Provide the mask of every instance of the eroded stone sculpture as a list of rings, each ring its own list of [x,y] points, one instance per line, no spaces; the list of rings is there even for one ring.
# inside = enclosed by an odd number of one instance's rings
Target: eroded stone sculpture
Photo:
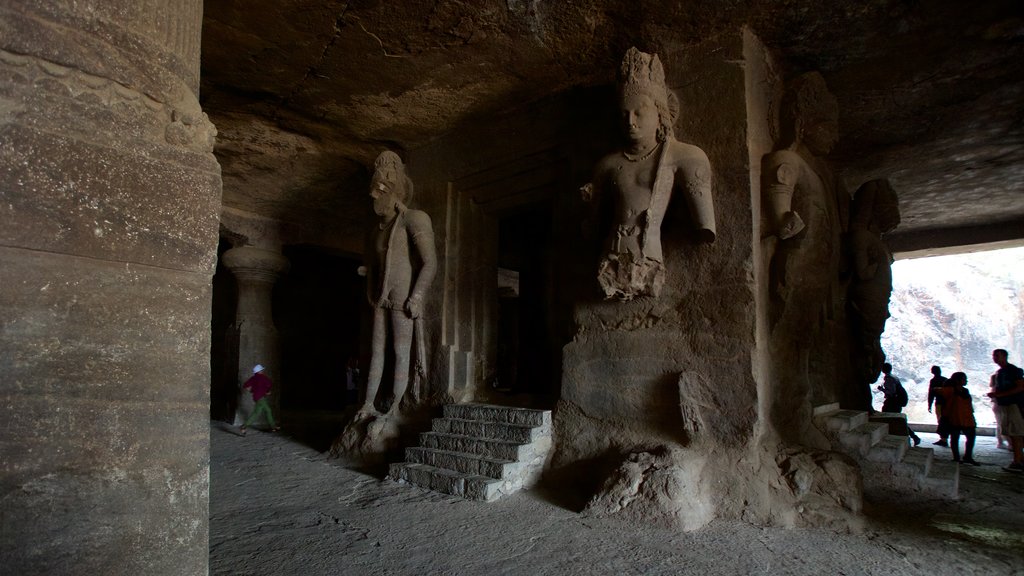
[[[711,184],[711,166],[706,154],[698,147],[677,141],[673,134],[673,126],[678,113],[678,100],[666,87],[664,70],[658,56],[631,48],[623,59],[619,76],[622,119],[628,142],[625,149],[607,156],[598,164],[593,181],[582,189],[585,200],[610,194],[614,203],[614,225],[609,235],[607,248],[598,270],[598,280],[606,297],[628,300],[638,296],[658,296],[665,281],[665,269],[661,238],[661,226],[673,192],[683,195],[702,242],[712,242],[715,237],[715,221]]]
[[[431,219],[425,212],[406,208],[414,187],[398,155],[387,150],[376,158],[370,193],[374,211],[380,219],[375,229],[367,274],[368,301],[374,309],[371,362],[368,375],[366,399],[357,418],[379,415],[374,403],[382,377],[389,332],[394,356],[393,400],[388,411],[389,415],[396,413],[408,387],[410,376],[410,365],[414,340],[418,343],[416,358],[418,372],[424,371],[422,314],[424,300],[436,273],[437,265]]]
[[[838,140],[838,106],[820,74],[813,72],[797,77],[787,86],[779,111],[780,136],[775,150],[762,159],[762,186],[770,231],[774,237],[769,270],[771,343],[774,368],[772,410],[772,420],[776,429],[791,441],[825,446],[821,436],[810,439],[806,434],[814,435],[810,414],[813,403],[827,402],[839,368],[834,358],[847,356],[842,342],[845,289],[842,278],[843,260],[842,240],[849,208],[849,195],[835,177],[824,157]]]
[[[841,258],[841,235],[845,230],[850,196],[838,184],[828,164],[822,157],[830,152],[838,139],[838,106],[820,74],[813,72],[796,78],[787,88],[780,113],[780,145],[763,159],[762,176],[773,234],[779,239],[772,262],[772,290],[780,309],[781,319],[792,320],[798,315],[810,322],[817,320],[806,309],[808,305],[827,305],[831,300],[829,289],[838,276]],[[785,328],[796,328],[791,321]]]
[[[854,333],[854,367],[859,381],[867,387],[878,378],[885,356],[880,344],[880,338],[890,314],[888,308],[892,290],[891,253],[882,238],[883,234],[896,228],[900,221],[900,216],[897,193],[886,179],[876,179],[863,184],[856,192],[853,201],[849,237],[849,245],[853,274],[849,289],[849,305]]]

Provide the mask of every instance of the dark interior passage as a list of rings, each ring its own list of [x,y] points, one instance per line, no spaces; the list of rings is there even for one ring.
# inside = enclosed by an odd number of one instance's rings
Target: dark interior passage
[[[221,237],[218,248],[218,263],[212,283],[211,326],[211,347],[210,362],[211,378],[210,401],[210,417],[215,420],[232,421],[237,406],[238,332],[234,325],[237,305],[237,286],[234,276],[222,263],[222,255],[232,247],[229,242]]]
[[[284,247],[283,253],[291,263],[290,271],[279,280],[274,290],[273,305],[275,324],[279,332],[281,347],[281,400],[283,408],[289,410],[325,409],[336,410],[347,405],[345,368],[350,357],[359,357],[360,335],[365,298],[365,281],[356,273],[360,262],[356,259],[335,254],[316,247],[300,245]]]
[[[553,292],[552,277],[551,229],[552,223],[551,207],[549,203],[530,204],[500,218],[498,266],[503,270],[503,281],[499,282],[498,355],[498,389],[513,394],[527,394],[547,397],[552,395],[559,376],[556,340],[552,334],[551,313]]]

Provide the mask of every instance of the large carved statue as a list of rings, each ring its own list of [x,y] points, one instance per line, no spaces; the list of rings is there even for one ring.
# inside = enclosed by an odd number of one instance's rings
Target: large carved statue
[[[374,404],[384,367],[386,342],[390,333],[395,362],[394,371],[393,398],[388,414],[396,413],[409,384],[411,353],[415,335],[417,342],[417,364],[422,367],[423,356],[421,315],[425,296],[435,276],[437,266],[431,219],[425,212],[406,208],[413,191],[413,186],[398,155],[386,150],[376,159],[370,194],[373,200],[373,208],[380,220],[373,235],[372,251],[367,273],[368,302],[374,309],[371,364],[368,375],[366,399],[357,416],[357,420],[378,414]]]
[[[786,440],[810,445],[823,444],[810,425],[812,405],[836,400],[847,357],[845,317],[844,254],[842,247],[850,199],[823,158],[838,140],[838,105],[819,73],[810,73],[798,77],[788,85],[779,110],[779,138],[776,149],[762,159],[762,185],[769,229],[775,238],[769,268],[771,344],[774,369],[771,420]]]
[[[598,280],[607,298],[631,299],[637,296],[658,296],[665,280],[665,269],[661,239],[661,224],[674,191],[685,199],[702,241],[711,242],[715,236],[715,222],[711,184],[711,167],[706,154],[698,147],[677,141],[672,132],[678,109],[678,100],[666,87],[664,70],[657,55],[647,54],[631,47],[623,60],[619,74],[622,119],[628,142],[625,149],[605,157],[597,166],[593,182],[583,188],[584,199],[613,194],[615,227],[610,231],[607,249],[598,272]]]
[[[892,290],[891,253],[882,239],[883,234],[896,228],[900,221],[900,217],[897,194],[886,179],[876,179],[863,184],[857,191],[853,200],[849,237],[849,246],[853,272],[853,276],[849,289],[849,304],[854,332],[854,368],[861,383],[868,386],[878,378],[885,356],[880,345],[880,338],[890,314],[888,308]],[[868,398],[871,390],[866,387]]]

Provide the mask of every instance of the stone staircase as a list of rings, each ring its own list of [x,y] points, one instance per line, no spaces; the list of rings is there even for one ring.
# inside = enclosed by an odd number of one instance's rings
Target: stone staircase
[[[540,477],[552,447],[551,411],[478,404],[452,404],[443,407],[443,418],[433,419],[431,431],[420,435],[420,446],[405,449],[405,462],[392,464],[387,475],[390,479],[473,500],[491,501],[521,489],[532,487]]]
[[[815,409],[815,419],[820,429],[831,438],[834,448],[854,458],[861,466],[865,493],[884,491],[888,493],[894,492],[910,497],[934,497],[952,499],[958,498],[959,469],[958,464],[936,461],[932,448],[911,447],[907,436],[889,434],[889,424],[869,421],[869,414],[863,411],[843,410],[836,403]]]

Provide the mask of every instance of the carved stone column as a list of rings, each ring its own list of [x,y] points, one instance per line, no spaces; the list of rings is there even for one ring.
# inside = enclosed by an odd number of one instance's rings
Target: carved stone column
[[[211,280],[216,260],[221,189],[221,170],[212,152],[215,131],[197,102],[203,0],[21,0],[0,3],[0,223],[0,416],[1,492],[0,551],[4,574],[205,574],[208,570],[209,373]]]
[[[249,246],[243,246],[228,250],[222,257],[222,262],[236,276],[238,291],[236,321],[239,331],[239,347],[238,360],[239,386],[252,375],[252,367],[258,363],[266,367],[266,373],[274,383],[269,399],[274,416],[280,422],[279,400],[280,396],[280,357],[278,335],[272,316],[272,292],[275,281],[290,267],[287,259],[278,252]],[[254,405],[251,395],[246,391],[241,391],[234,424],[239,425],[251,414]],[[254,425],[267,424],[262,417]]]

